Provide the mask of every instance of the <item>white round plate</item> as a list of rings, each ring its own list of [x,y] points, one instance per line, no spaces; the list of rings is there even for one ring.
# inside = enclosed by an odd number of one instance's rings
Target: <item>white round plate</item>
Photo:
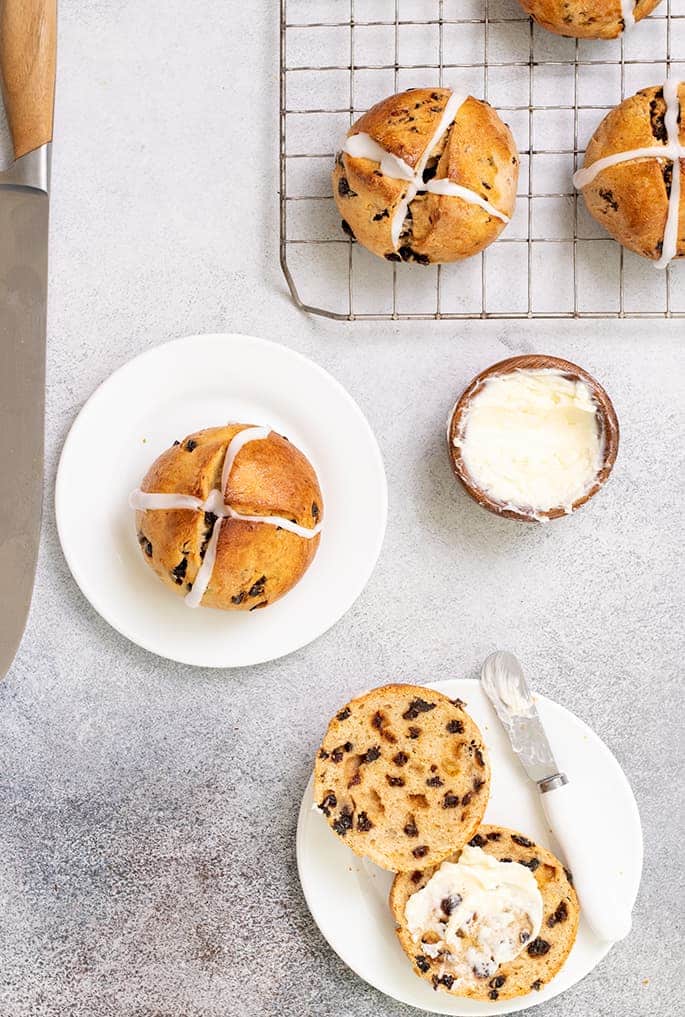
[[[311,779],[300,808],[297,835],[298,870],[307,904],[321,932],[342,960],[371,985],[401,1002],[438,1014],[464,1015],[503,1014],[521,1010],[553,998],[583,978],[609,952],[610,944],[598,941],[581,918],[577,940],[562,970],[542,990],[517,999],[490,1003],[454,997],[433,988],[415,975],[396,937],[387,899],[393,875],[354,855],[332,831],[314,805]],[[599,844],[611,844],[618,892],[633,904],[638,891],[643,855],[641,826],[636,803],[624,773],[608,748],[590,728],[563,707],[539,695],[535,701],[561,768],[586,795],[588,806],[588,835]],[[537,791],[523,772],[492,709],[477,681],[461,678],[428,686],[467,702],[467,710],[479,726],[489,750],[492,774],[491,794],[484,821],[516,829],[557,852],[539,803]]]
[[[57,476],[56,512],[59,535],[67,562],[84,595],[104,618],[129,639],[162,656],[188,664],[222,668],[251,665],[280,657],[318,638],[348,610],[368,582],[381,548],[387,518],[387,486],[379,446],[361,410],[340,384],[315,363],[282,345],[251,337],[235,334],[186,337],[157,347],[125,364],[97,389],[79,413],[64,446]],[[315,561],[297,586],[278,602],[259,612],[224,612],[206,608],[192,609],[162,585],[141,557],[128,498],[158,454],[188,433],[231,420],[271,426],[301,448],[317,471],[324,499],[324,527]]]

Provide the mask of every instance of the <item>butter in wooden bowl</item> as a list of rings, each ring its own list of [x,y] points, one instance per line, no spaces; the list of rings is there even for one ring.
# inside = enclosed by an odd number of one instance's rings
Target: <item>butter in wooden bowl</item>
[[[579,366],[555,357],[536,355],[510,358],[488,368],[471,381],[451,413],[448,424],[448,448],[454,472],[471,496],[481,505],[500,516],[539,523],[571,514],[596,494],[610,474],[617,455],[619,435],[618,421],[610,398],[596,380]]]

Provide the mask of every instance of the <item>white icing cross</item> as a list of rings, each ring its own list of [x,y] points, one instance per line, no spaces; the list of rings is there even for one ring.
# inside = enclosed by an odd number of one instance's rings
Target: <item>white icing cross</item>
[[[636,0],[621,0],[621,6],[622,18],[624,25],[624,31],[634,26],[636,22],[634,10],[635,11]]]
[[[408,181],[408,186],[404,196],[398,204],[391,222],[391,234],[394,250],[398,249],[401,232],[410,203],[419,192],[425,192],[458,197],[471,204],[477,205],[506,224],[510,221],[508,217],[474,191],[446,179],[423,181],[423,175],[431,153],[452,124],[466,97],[451,93],[436,129],[418,161],[415,169],[399,157],[388,152],[367,133],[353,134],[345,139],[343,151],[354,158],[364,158],[379,162],[382,173],[389,178]]]
[[[312,539],[321,531],[322,523],[318,524],[311,530],[280,516],[256,516],[241,514],[224,502],[224,494],[236,457],[246,443],[266,439],[272,429],[264,427],[248,427],[237,433],[227,446],[222,469],[221,489],[213,489],[204,501],[192,495],[149,493],[137,489],[129,496],[129,505],[132,509],[141,511],[156,510],[187,509],[216,516],[203,561],[191,589],[184,598],[188,607],[198,607],[209,585],[216,560],[221,525],[226,518],[273,525],[307,539]]]
[[[617,153],[598,159],[591,165],[577,171],[573,178],[574,185],[580,190],[592,182],[605,169],[630,161],[652,158],[669,160],[673,162],[673,169],[668,211],[660,259],[655,263],[655,267],[663,269],[677,256],[681,184],[680,160],[685,158],[685,145],[680,143],[679,126],[681,107],[678,91],[680,83],[677,79],[668,79],[663,85],[663,93],[666,104],[666,110],[664,122],[667,134],[666,145],[645,147]]]

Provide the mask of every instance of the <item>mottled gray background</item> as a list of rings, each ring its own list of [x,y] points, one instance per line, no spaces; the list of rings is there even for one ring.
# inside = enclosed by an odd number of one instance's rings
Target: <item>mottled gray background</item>
[[[542,690],[575,711],[611,745],[636,791],[646,835],[645,871],[632,933],[583,983],[540,1010],[544,1017],[671,1015],[682,1000],[676,905],[683,892],[676,753],[682,698],[682,325],[657,323],[494,323],[360,326],[328,324],[301,316],[287,298],[277,265],[277,4],[62,0],[51,249],[46,495],[42,548],[33,607],[23,644],[0,693],[0,1017],[253,1017],[263,1014],[377,1017],[413,1013],[360,982],[331,952],[309,917],[295,873],[294,840],[298,803],[326,717],[350,694],[375,682],[474,676],[485,654],[504,645],[516,651]],[[169,664],[128,643],[98,617],[71,580],[56,538],[52,493],[59,450],[76,413],[97,384],[130,357],[173,336],[223,329],[259,334],[299,349],[330,370],[355,396],[379,437],[389,480],[390,512],[384,551],[369,586],[349,614],[315,644],[277,663],[223,674]],[[615,401],[623,432],[619,462],[607,490],[575,518],[543,528],[525,528],[485,515],[454,487],[443,448],[443,420],[454,396],[477,370],[509,353],[544,350],[580,361],[603,381]]]

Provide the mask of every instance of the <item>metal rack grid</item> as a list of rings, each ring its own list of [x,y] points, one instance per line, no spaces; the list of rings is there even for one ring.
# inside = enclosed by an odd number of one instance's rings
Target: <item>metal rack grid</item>
[[[341,320],[402,320],[496,318],[685,318],[685,272],[675,263],[664,272],[615,244],[589,217],[571,182],[573,170],[582,162],[583,144],[609,109],[625,97],[674,73],[685,78],[685,0],[664,0],[653,14],[616,42],[564,39],[542,30],[524,15],[516,0],[281,0],[280,53],[280,260],[294,303],[309,313]],[[416,85],[458,87],[490,101],[511,125],[521,153],[521,175],[516,216],[499,240],[480,256],[450,265],[423,267],[384,263],[342,234],[330,187],[330,171],[335,152],[349,124],[383,96]]]

